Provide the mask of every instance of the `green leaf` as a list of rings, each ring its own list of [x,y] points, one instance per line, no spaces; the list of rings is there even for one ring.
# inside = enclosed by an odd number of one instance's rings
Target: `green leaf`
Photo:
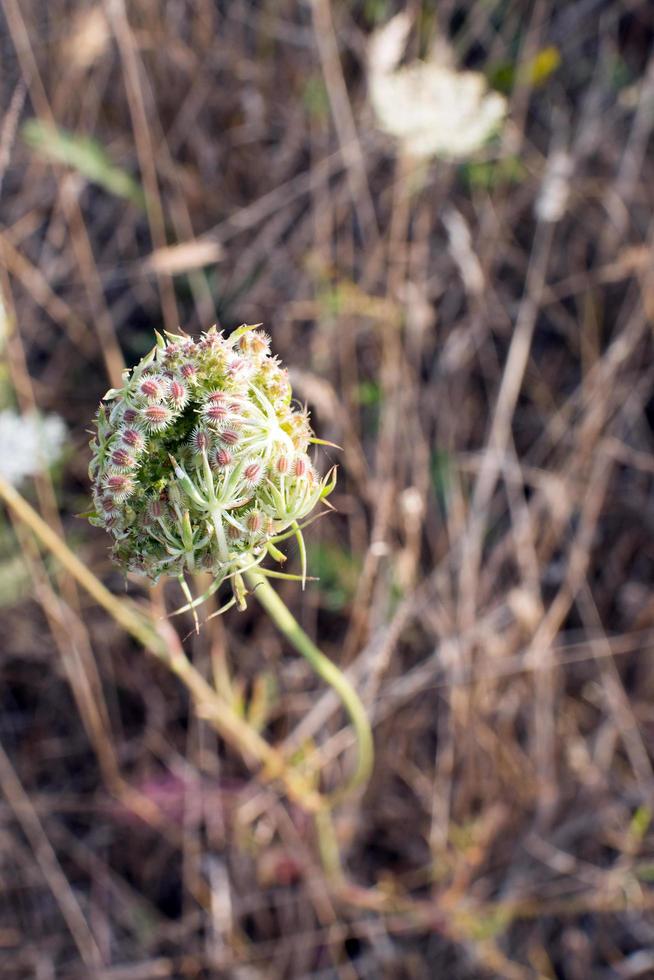
[[[98,185],[111,194],[127,199],[142,209],[145,205],[145,197],[139,184],[125,171],[114,164],[101,144],[90,137],[71,133],[59,127],[51,126],[33,118],[27,121],[22,128],[22,136],[28,146],[47,160],[65,165],[78,172],[90,182]]]
[[[319,580],[319,587],[323,603],[327,607],[336,611],[343,610],[354,597],[361,571],[361,560],[336,544],[325,542],[310,544],[308,564]]]
[[[256,324],[244,324],[232,331],[229,335],[230,342],[239,338],[243,335],[261,326],[262,326],[261,322]]]
[[[487,190],[493,190],[503,186],[520,183],[526,177],[527,171],[520,159],[514,156],[510,156],[496,161],[487,161],[471,162],[462,166],[462,172],[471,188],[479,188]]]

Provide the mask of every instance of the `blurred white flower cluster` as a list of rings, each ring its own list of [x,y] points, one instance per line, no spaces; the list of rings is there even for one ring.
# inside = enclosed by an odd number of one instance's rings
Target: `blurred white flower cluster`
[[[34,413],[21,415],[11,409],[0,410],[0,475],[17,487],[26,477],[35,475],[47,469],[60,457],[67,435],[65,424],[61,418],[54,414],[42,417]]]
[[[416,158],[438,157],[450,160],[464,159],[475,153],[500,127],[506,114],[507,104],[504,96],[496,92],[488,92],[484,76],[476,72],[454,70],[443,63],[438,50],[434,51],[427,62],[416,61],[405,67],[397,68],[405,50],[412,19],[408,14],[400,13],[372,35],[368,52],[369,88],[371,100],[380,128],[398,140],[402,151],[409,156]]]

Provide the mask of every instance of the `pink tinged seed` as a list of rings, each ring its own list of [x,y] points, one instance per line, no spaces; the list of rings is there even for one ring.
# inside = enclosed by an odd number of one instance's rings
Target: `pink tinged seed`
[[[227,449],[222,447],[218,447],[215,453],[215,461],[217,465],[223,467],[229,465],[232,461],[233,457],[231,452]]]
[[[163,426],[169,422],[171,418],[171,413],[165,406],[159,405],[149,405],[142,411],[148,423],[154,426]]]
[[[289,469],[289,461],[287,456],[280,456],[276,462],[276,468],[277,472],[281,475],[288,473]]]
[[[238,442],[239,438],[238,432],[232,429],[225,429],[220,433],[220,437],[221,441],[230,446],[234,445]]]
[[[149,398],[156,398],[161,396],[162,392],[160,383],[153,378],[148,378],[141,383],[140,390],[142,394]]]
[[[187,398],[187,389],[179,380],[174,380],[170,382],[169,396],[172,401],[178,404],[182,404]]]
[[[250,483],[256,483],[259,479],[261,475],[262,469],[261,465],[257,462],[253,462],[244,467],[243,474],[245,480]]]
[[[123,414],[123,420],[129,424],[137,420],[138,414],[136,410],[132,408],[126,408]]]
[[[199,454],[207,450],[209,446],[209,437],[206,431],[198,429],[193,432],[192,439],[193,447]]]
[[[251,533],[255,533],[261,530],[263,523],[262,515],[258,512],[252,512],[248,515],[247,522],[247,528]]]
[[[134,458],[125,450],[120,448],[113,451],[111,457],[111,462],[116,466],[130,468],[135,464]]]
[[[218,402],[212,402],[204,407],[204,414],[209,420],[219,422],[224,420],[228,415],[227,407],[223,404]]]
[[[232,376],[236,375],[240,373],[244,370],[246,366],[246,362],[244,359],[237,357],[231,357],[228,363],[228,373]]]
[[[144,440],[142,435],[137,429],[125,429],[122,434],[122,441],[131,448],[139,450],[143,448],[144,444]]]
[[[121,496],[126,497],[134,490],[134,482],[129,476],[122,474],[114,474],[109,476],[106,482],[106,487],[110,492],[115,494],[117,498]]]
[[[165,503],[160,499],[152,499],[148,505],[148,514],[153,519],[161,518],[165,512]]]
[[[219,390],[214,390],[208,394],[207,399],[211,402],[224,402],[226,398],[225,393]]]
[[[295,460],[294,471],[296,477],[301,477],[306,474],[307,470],[306,460],[300,456]]]
[[[192,380],[196,377],[197,373],[196,367],[191,363],[184,363],[180,369],[182,376],[188,380]]]

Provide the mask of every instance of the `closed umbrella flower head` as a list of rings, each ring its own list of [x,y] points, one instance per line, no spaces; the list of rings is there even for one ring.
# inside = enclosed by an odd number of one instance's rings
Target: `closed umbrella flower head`
[[[297,536],[304,556],[300,524],[334,488],[335,469],[319,480],[306,452],[314,438],[306,411],[293,405],[287,374],[269,350],[269,337],[253,327],[243,326],[226,338],[213,327],[194,342],[190,337],[167,334],[139,364],[124,373],[123,387],[108,391],[98,411],[89,472],[93,485],[94,508],[89,518],[95,526],[103,527],[113,536],[113,558],[124,570],[142,573],[154,582],[168,574],[183,581],[184,572],[208,571],[214,576],[213,592],[226,578],[238,579],[243,571],[261,563],[268,554],[280,562],[285,558],[275,545],[286,537]]]

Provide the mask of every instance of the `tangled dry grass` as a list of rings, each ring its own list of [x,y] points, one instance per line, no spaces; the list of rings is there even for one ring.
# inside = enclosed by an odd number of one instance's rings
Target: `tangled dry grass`
[[[321,578],[302,594],[291,585],[280,590],[310,633],[357,684],[374,724],[378,761],[367,792],[338,811],[336,828],[350,883],[335,894],[324,880],[307,817],[273,787],[264,786],[192,711],[183,690],[75,585],[7,512],[1,525],[0,972],[3,977],[120,980],[170,978],[543,978],[617,980],[654,975],[653,571],[654,561],[652,162],[654,12],[647,0],[415,4],[414,56],[438,30],[451,38],[461,65],[483,71],[510,92],[510,120],[498,150],[470,164],[412,165],[374,126],[364,78],[366,41],[376,23],[395,11],[385,2],[245,3],[1,0],[0,285],[11,328],[4,341],[4,377],[21,409],[60,413],[73,441],[62,467],[24,491],[94,573],[118,595],[125,586],[108,561],[105,536],[74,518],[87,504],[87,424],[103,391],[149,347],[154,328],[199,330],[264,320],[321,437],[344,448],[322,451],[321,466],[341,465],[334,514],[308,533],[309,567]],[[231,670],[235,700],[277,745],[319,755],[334,781],[350,737],[337,707],[254,608],[209,622],[186,646],[206,676]],[[43,156],[22,126],[30,117],[92,139],[99,179]],[[173,589],[149,592],[134,579],[127,588],[159,614],[180,601]],[[118,775],[151,806],[140,818],[113,789]],[[549,47],[561,58],[545,80],[526,69]]]

